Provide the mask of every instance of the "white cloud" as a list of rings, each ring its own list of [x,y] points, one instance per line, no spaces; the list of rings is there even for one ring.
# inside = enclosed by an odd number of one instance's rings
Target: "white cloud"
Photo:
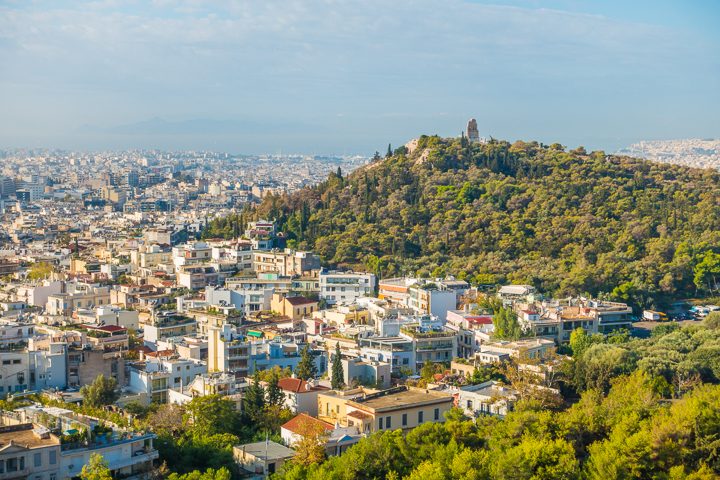
[[[339,109],[349,115],[393,118],[398,111],[407,117],[482,107],[510,111],[500,105],[534,102],[528,108],[538,108],[537,98],[563,88],[567,105],[584,100],[583,88],[610,99],[612,91],[638,79],[662,85],[664,79],[701,69],[717,69],[717,60],[707,59],[708,48],[699,48],[696,40],[683,34],[654,26],[619,21],[595,15],[449,1],[313,1],[287,0],[243,1],[157,0],[153,2],[110,0],[60,2],[48,1],[0,7],[0,60],[4,70],[0,82],[0,98],[7,107],[0,128],[15,122],[7,117],[31,111],[75,125],[112,116],[107,125],[157,116],[188,116],[281,114],[332,117]]]

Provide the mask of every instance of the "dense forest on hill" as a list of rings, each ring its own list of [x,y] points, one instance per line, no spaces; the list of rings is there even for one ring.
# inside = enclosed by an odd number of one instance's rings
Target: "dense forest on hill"
[[[384,277],[403,273],[438,276],[452,274],[478,284],[527,283],[556,295],[577,294],[608,296],[645,307],[664,299],[714,293],[720,274],[720,175],[714,171],[659,164],[580,149],[565,151],[564,146],[493,140],[485,144],[472,144],[465,140],[422,136],[411,153],[403,147],[346,176],[333,172],[325,182],[289,195],[268,197],[249,216],[275,218],[294,246],[316,250],[326,264],[369,269]]]

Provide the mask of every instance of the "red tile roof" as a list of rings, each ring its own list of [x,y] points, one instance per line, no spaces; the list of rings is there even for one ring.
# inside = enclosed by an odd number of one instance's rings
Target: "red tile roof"
[[[305,380],[294,378],[283,378],[278,381],[278,384],[281,390],[291,392],[300,393],[309,391],[313,391],[330,390],[326,387],[320,386],[319,385],[312,387],[308,388],[308,384]]]
[[[113,325],[96,326],[90,325],[85,325],[86,329],[98,330],[106,332],[113,332],[122,331],[126,330],[126,328],[121,326]]]
[[[304,413],[300,413],[280,427],[297,434],[303,434],[303,427],[313,425],[317,425],[327,431],[331,431],[335,429],[332,425],[308,415]]]
[[[285,300],[289,302],[291,305],[295,306],[318,303],[314,300],[312,300],[305,297],[299,296],[295,296],[297,297],[286,297]]]

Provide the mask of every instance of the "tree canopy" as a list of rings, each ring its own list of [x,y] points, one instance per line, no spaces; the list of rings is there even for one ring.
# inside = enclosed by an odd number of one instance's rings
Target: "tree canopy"
[[[565,152],[561,145],[545,146],[535,142],[508,142],[495,140],[482,144],[422,135],[414,152],[399,151],[340,178],[333,172],[325,182],[288,195],[268,197],[247,216],[273,218],[298,248],[314,249],[327,265],[365,268],[385,277],[409,272],[422,275],[452,274],[476,283],[529,283],[548,293],[603,295],[646,308],[680,296],[717,292],[720,248],[720,173],[580,150]]]
[[[80,390],[84,403],[91,407],[98,407],[111,404],[120,397],[117,388],[117,382],[114,378],[108,377],[107,378],[101,373],[93,382],[92,384],[84,385]]]

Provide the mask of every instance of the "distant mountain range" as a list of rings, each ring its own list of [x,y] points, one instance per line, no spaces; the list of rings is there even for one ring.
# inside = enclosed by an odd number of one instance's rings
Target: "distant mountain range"
[[[700,168],[709,168],[720,169],[720,139],[684,139],[680,140],[646,141],[638,142],[618,151],[619,154],[642,158],[662,163],[668,163]]]

